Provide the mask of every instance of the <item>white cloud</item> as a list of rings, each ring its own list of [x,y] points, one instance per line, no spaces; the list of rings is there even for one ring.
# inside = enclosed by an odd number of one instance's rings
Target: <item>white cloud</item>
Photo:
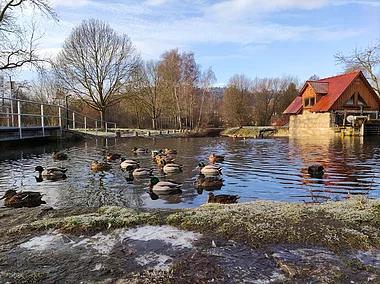
[[[168,1],[166,0],[148,0],[144,2],[146,3],[144,4],[151,6],[159,6],[166,3]]]
[[[82,7],[87,5],[92,2],[88,0],[50,0],[50,3],[53,8],[55,8],[59,6],[68,7]]]
[[[270,0],[272,1],[264,0],[230,0],[217,3],[207,8],[206,8],[205,12],[211,17],[216,18],[221,18],[225,20],[239,20],[247,17],[251,17],[265,13],[277,12],[291,9],[295,9],[300,10],[304,9],[308,10],[313,9],[320,8],[328,4],[328,0]]]

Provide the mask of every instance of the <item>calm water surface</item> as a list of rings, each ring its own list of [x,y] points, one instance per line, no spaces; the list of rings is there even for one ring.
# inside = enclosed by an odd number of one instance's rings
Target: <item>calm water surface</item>
[[[83,206],[97,206],[114,205],[137,208],[171,208],[196,207],[206,202],[208,191],[197,190],[194,182],[197,175],[196,166],[200,160],[208,164],[208,156],[212,153],[225,156],[225,162],[219,164],[223,169],[224,187],[214,192],[241,195],[240,202],[262,199],[296,202],[322,202],[328,200],[341,200],[353,194],[365,194],[371,198],[380,198],[380,142],[378,138],[365,139],[348,137],[343,139],[338,138],[330,138],[295,139],[287,138],[265,139],[203,138],[166,138],[152,139],[142,138],[112,139],[96,139],[76,144],[54,144],[46,146],[23,148],[0,152],[0,195],[8,189],[39,191],[45,195],[43,199],[52,207]],[[136,180],[128,183],[117,162],[112,162],[113,168],[107,172],[92,173],[90,166],[93,160],[104,161],[108,152],[121,154],[126,157],[140,160],[140,167],[152,167],[156,176],[163,180],[172,179],[183,183],[181,194],[161,197],[153,201],[146,186],[148,179]],[[135,155],[130,150],[136,146],[150,149],[173,148],[179,150],[175,162],[184,165],[184,172],[166,177],[152,160],[150,153]],[[45,180],[37,183],[33,170],[36,165],[47,166],[60,166],[68,168],[66,179],[57,181]],[[307,174],[307,167],[313,164],[322,164],[326,170],[322,179],[312,178]],[[50,154],[55,148],[68,153],[69,159],[65,161],[53,161]]]

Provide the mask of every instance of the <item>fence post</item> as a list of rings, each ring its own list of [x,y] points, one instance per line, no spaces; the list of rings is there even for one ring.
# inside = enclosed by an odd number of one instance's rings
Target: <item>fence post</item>
[[[95,120],[95,123],[96,135],[98,135],[98,131],[97,120]]]
[[[8,128],[10,125],[10,123],[9,118],[10,120],[9,115],[9,109],[10,108],[6,107],[6,112],[7,126]]]
[[[12,127],[16,126],[14,124],[14,111],[13,104],[13,100],[10,100],[11,108],[11,117]],[[17,101],[18,103],[20,102],[18,101]]]
[[[105,122],[105,134],[107,135],[108,126],[108,122]]]
[[[62,113],[61,106],[58,107],[59,113],[59,120],[60,132],[62,135]]]
[[[44,107],[42,103],[41,105],[41,122],[42,132],[42,136],[45,136],[44,121]]]
[[[87,118],[85,115],[84,120],[84,124],[85,132],[87,132]]]
[[[18,117],[19,134],[20,139],[22,139],[22,131],[21,116],[21,105],[20,101],[17,101]],[[12,114],[12,119],[13,117],[13,112]]]
[[[73,128],[75,131],[76,126],[75,125],[75,113],[74,111],[72,116],[73,118]]]

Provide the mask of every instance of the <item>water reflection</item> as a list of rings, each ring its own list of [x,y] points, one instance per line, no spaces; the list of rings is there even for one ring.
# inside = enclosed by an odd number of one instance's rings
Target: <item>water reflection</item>
[[[76,143],[54,143],[50,145],[8,150],[0,152],[0,195],[8,189],[38,191],[42,193],[46,202],[55,207],[80,206],[98,206],[115,205],[136,208],[160,208],[195,207],[205,203],[210,189],[199,187],[194,183],[200,172],[195,168],[201,161],[208,165],[210,154],[221,155],[226,159],[216,165],[222,167],[223,186],[217,189],[218,194],[240,195],[240,202],[262,199],[293,201],[318,202],[328,200],[340,200],[356,194],[366,194],[370,197],[380,197],[379,173],[380,167],[380,151],[378,138],[366,139],[347,137],[343,139],[339,137],[331,139],[320,137],[311,139],[289,139],[285,138],[269,139],[199,138],[180,139],[176,138],[152,139],[141,138],[115,139],[97,139]],[[122,171],[118,160],[108,161],[112,165],[109,171],[92,172],[91,165],[92,161],[106,162],[108,153],[118,153],[127,159],[138,159],[141,167],[153,168],[153,175],[162,180],[172,180],[182,183],[182,193],[164,196],[152,194],[146,185],[150,178],[130,178],[128,173]],[[165,174],[152,158],[150,152],[133,154],[133,147],[149,149],[178,149],[174,162],[183,166],[183,171],[178,173]],[[36,165],[68,168],[65,180],[40,180],[33,171]],[[312,177],[307,170],[310,165],[322,165],[325,171],[321,177]],[[68,160],[53,160],[51,154],[57,150],[68,154]]]

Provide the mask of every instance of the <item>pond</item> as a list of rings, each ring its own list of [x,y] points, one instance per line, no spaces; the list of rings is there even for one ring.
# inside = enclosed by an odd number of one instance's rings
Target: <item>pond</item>
[[[47,145],[1,151],[0,156],[0,196],[8,189],[40,191],[44,195],[43,200],[55,208],[74,206],[108,206],[113,205],[136,208],[186,208],[197,207],[207,202],[208,191],[198,189],[194,182],[198,174],[196,167],[199,161],[208,162],[208,156],[212,153],[225,156],[225,161],[218,164],[222,167],[223,187],[214,194],[231,194],[240,196],[239,203],[259,199],[298,202],[323,202],[327,200],[342,200],[352,195],[363,194],[371,198],[380,198],[380,144],[378,138],[339,137],[333,138],[298,138],[250,139],[219,137],[205,138],[142,138],[96,139],[74,143],[59,142]],[[112,162],[112,168],[108,171],[94,173],[91,169],[92,160],[105,161],[108,152],[118,153],[127,158],[132,158],[140,161],[140,167],[154,168],[154,175],[161,180],[171,179],[182,183],[182,193],[152,198],[147,187],[148,178],[129,181],[121,170],[117,161]],[[183,172],[166,177],[153,161],[150,153],[134,155],[131,151],[133,147],[144,147],[150,150],[157,149],[172,148],[178,151],[175,162],[183,166]],[[67,168],[67,178],[62,180],[45,180],[37,182],[37,174],[32,171],[38,165],[45,166],[59,166]],[[308,173],[308,167],[313,164],[324,165],[324,175],[320,178],[313,178]],[[54,161],[50,155],[55,148],[68,154],[68,160]]]

